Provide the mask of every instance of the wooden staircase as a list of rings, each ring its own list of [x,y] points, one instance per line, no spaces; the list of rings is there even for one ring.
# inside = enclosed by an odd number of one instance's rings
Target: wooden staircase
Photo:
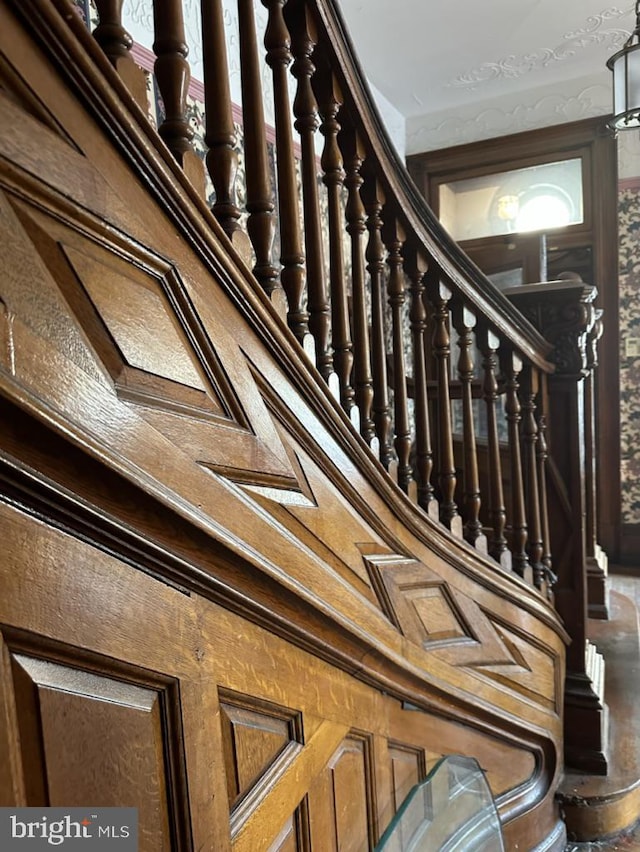
[[[561,850],[566,836],[555,796],[564,771],[565,749],[576,767],[597,773],[607,769],[601,658],[587,640],[587,566],[597,556],[596,520],[583,483],[594,440],[583,430],[598,332],[595,288],[570,280],[508,298],[493,287],[441,228],[397,159],[373,105],[335,3],[325,0],[185,4],[201,13],[203,80],[191,85],[182,2],[149,3],[155,57],[131,42],[117,1],[82,7],[63,0],[0,3],[0,172],[3,273],[0,285],[0,508],[5,554],[0,571],[0,632],[2,636],[0,805],[132,804],[140,808],[141,849],[276,850],[373,849],[407,792],[444,753],[476,756],[493,787],[509,850]]]

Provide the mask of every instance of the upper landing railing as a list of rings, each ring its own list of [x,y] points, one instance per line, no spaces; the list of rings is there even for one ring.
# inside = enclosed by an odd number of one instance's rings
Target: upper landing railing
[[[159,134],[252,270],[257,285],[265,290],[367,444],[399,486],[434,519],[547,594],[553,581],[547,497],[546,403],[552,344],[490,283],[443,230],[415,188],[394,151],[374,107],[334,0],[202,0],[201,4],[171,0],[131,4],[133,13],[122,0],[76,0],[102,49],[158,129]],[[145,23],[152,52],[140,44]],[[134,24],[136,43],[127,31]]]

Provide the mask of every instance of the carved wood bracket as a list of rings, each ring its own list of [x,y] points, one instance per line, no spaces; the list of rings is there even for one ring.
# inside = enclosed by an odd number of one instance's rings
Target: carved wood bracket
[[[598,294],[597,288],[578,279],[569,279],[525,286],[508,290],[508,296],[534,326],[554,347],[548,358],[556,365],[556,375],[585,377],[597,363],[596,349],[598,341],[602,334],[602,310],[595,308],[594,303]]]

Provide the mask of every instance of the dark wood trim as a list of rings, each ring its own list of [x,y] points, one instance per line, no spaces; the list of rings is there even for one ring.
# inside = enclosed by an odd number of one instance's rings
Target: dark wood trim
[[[407,168],[423,194],[429,188],[424,182],[425,178],[432,181],[438,178],[440,183],[453,178],[469,177],[473,174],[485,174],[497,171],[544,162],[552,162],[569,154],[579,156],[592,146],[594,138],[603,136],[606,131],[606,115],[580,121],[533,130],[423,153],[414,154],[407,157]],[[430,196],[426,196],[430,204],[433,200]]]
[[[619,561],[621,565],[632,567],[640,570],[640,524],[625,523],[621,527],[621,531]]]
[[[617,560],[621,541],[620,416],[619,316],[618,257],[619,246],[617,213],[618,199],[617,149],[613,140],[603,135],[594,137],[594,169],[592,175],[594,214],[593,242],[595,283],[599,291],[598,305],[604,310],[604,332],[598,348],[599,358],[596,386],[597,458],[599,462],[596,473],[598,502],[598,536],[600,543],[611,559]]]

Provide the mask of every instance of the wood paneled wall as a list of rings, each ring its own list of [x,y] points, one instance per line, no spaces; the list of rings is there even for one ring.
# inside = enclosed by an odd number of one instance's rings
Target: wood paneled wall
[[[550,604],[537,591],[426,517],[388,478],[335,403],[222,231],[177,171],[167,152],[146,136],[115,92],[108,65],[98,71],[64,29],[16,18],[7,3],[0,5],[0,222],[3,272],[0,282],[0,520],[3,548],[0,570],[1,659],[0,804],[119,804],[141,808],[141,849],[282,850],[371,849],[412,784],[438,755],[457,751],[478,757],[496,793],[509,848],[561,848],[554,794],[562,768],[561,723],[565,634]]]

